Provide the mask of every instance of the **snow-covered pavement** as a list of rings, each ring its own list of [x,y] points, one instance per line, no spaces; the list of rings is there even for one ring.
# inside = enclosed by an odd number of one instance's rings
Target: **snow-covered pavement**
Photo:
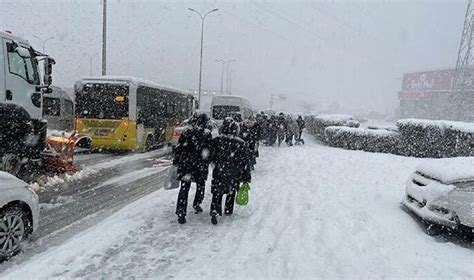
[[[328,148],[308,141],[307,146],[273,148],[263,147],[250,192],[250,205],[243,207],[237,205],[233,216],[220,218],[217,226],[212,225],[208,214],[210,194],[205,197],[204,214],[188,213],[188,224],[178,225],[174,214],[177,190],[160,190],[127,206],[101,223],[90,228],[64,243],[7,270],[0,277],[8,279],[30,279],[83,277],[91,279],[125,277],[168,279],[275,279],[279,278],[300,279],[342,277],[346,278],[397,277],[474,278],[474,251],[448,242],[439,242],[424,233],[414,219],[400,209],[406,178],[422,160],[383,154],[377,154]]]

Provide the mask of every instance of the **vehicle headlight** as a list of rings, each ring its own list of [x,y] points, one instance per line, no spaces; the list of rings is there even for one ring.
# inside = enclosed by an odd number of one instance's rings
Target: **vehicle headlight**
[[[30,192],[34,194],[35,195],[37,195],[35,191],[30,185],[26,185],[25,188],[26,189]]]
[[[474,182],[458,182],[460,183],[455,183],[452,185],[456,186],[456,190],[457,190],[465,192],[474,192]]]

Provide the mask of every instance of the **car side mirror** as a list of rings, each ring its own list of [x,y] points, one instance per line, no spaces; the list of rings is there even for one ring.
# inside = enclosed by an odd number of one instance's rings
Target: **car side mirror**
[[[44,76],[43,81],[46,86],[48,86],[52,84],[52,65],[56,64],[55,63],[55,60],[49,57],[47,57],[44,62]]]
[[[19,46],[15,48],[15,52],[22,58],[31,58],[31,55],[30,51],[26,48]]]

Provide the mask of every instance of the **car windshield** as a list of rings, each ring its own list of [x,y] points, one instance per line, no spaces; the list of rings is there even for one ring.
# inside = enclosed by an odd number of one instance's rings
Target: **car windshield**
[[[222,120],[227,117],[231,116],[232,113],[238,112],[240,111],[240,107],[238,106],[222,105],[218,105],[220,106],[213,106],[212,117],[217,120]]]
[[[0,279],[166,279],[171,280],[402,279],[474,279],[474,129],[474,0],[10,0],[0,0]],[[13,188],[2,180],[1,171],[22,180],[21,187]]]

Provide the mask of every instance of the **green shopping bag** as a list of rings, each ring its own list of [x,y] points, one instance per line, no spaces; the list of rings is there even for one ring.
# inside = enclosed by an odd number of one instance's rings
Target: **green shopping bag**
[[[249,195],[248,191],[250,190],[250,186],[249,183],[244,183],[239,189],[236,195],[236,203],[239,205],[247,205],[249,200]]]

